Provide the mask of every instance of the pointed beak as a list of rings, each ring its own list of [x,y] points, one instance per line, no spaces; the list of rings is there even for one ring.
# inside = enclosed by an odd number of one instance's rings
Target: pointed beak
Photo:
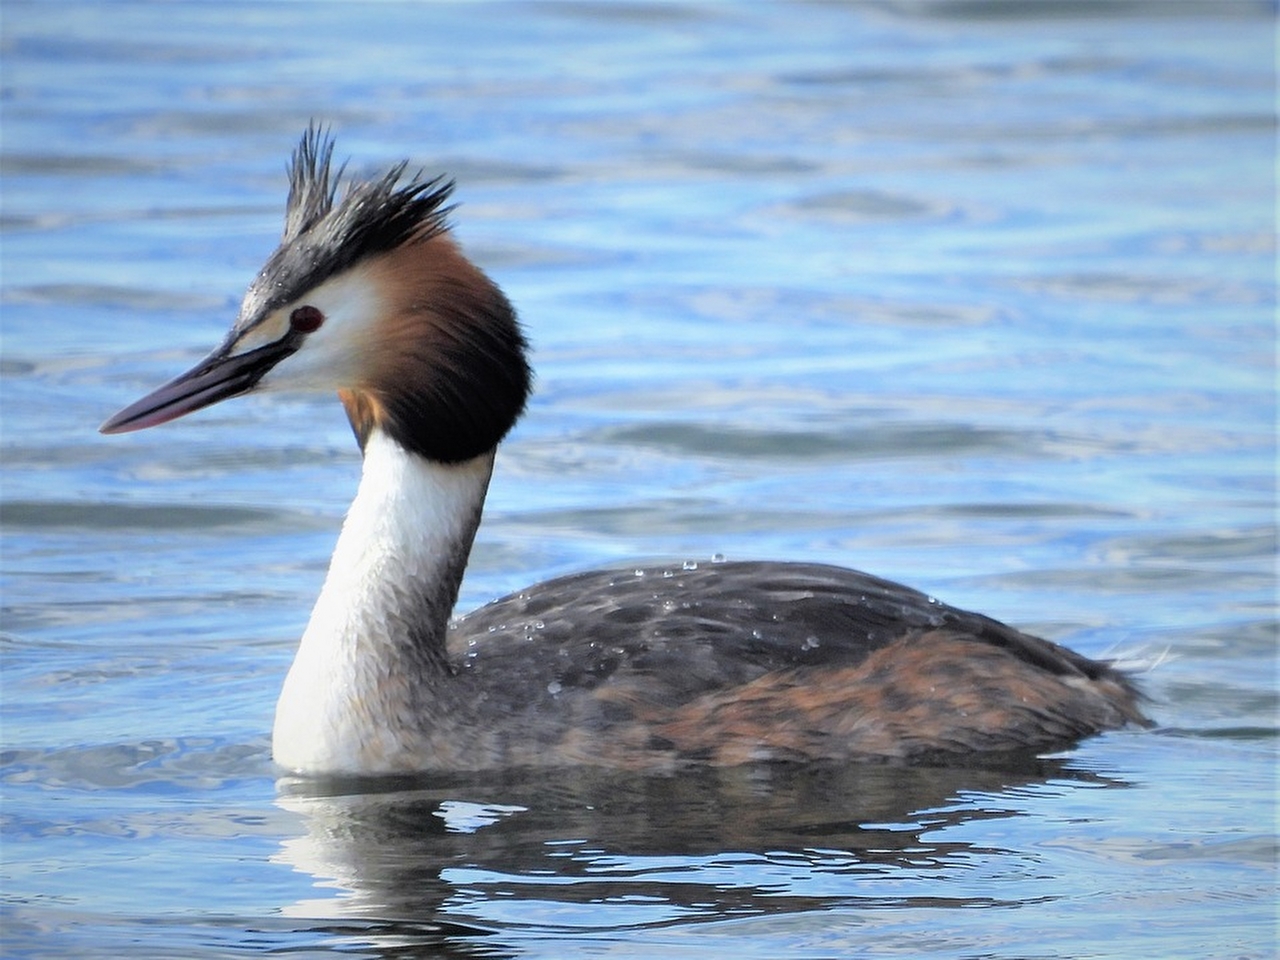
[[[225,345],[191,369],[115,414],[101,425],[100,432],[106,434],[130,432],[165,423],[228,398],[246,393],[253,389],[266,373],[300,346],[301,338],[288,333],[280,340],[240,354],[228,354],[232,344]]]

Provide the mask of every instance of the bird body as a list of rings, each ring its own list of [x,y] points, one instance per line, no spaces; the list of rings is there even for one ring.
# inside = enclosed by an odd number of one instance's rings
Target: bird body
[[[157,425],[232,396],[268,389],[335,391],[344,405],[364,458],[362,476],[321,592],[280,695],[273,734],[273,755],[284,768],[306,774],[369,774],[586,764],[645,770],[764,761],[863,760],[937,761],[980,753],[1055,749],[1099,731],[1143,721],[1134,685],[1114,668],[987,618],[950,607],[909,588],[848,569],[808,563],[736,562],[593,571],[544,582],[449,621],[482,512],[497,446],[524,409],[531,381],[523,334],[506,296],[456,247],[445,222],[451,183],[405,176],[405,164],[336,196],[341,173],[331,177],[332,141],[310,128],[293,157],[283,240],[249,288],[238,318],[222,345],[196,367],[116,414],[101,429],[112,434]]]

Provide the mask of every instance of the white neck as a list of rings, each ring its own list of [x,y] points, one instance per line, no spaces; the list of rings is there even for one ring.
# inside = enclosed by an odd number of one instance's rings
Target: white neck
[[[328,574],[278,701],[273,737],[274,758],[284,767],[306,773],[378,773],[403,768],[429,725],[440,684],[450,676],[444,651],[447,624],[479,520],[494,460],[493,451],[459,464],[434,463],[408,452],[379,430],[372,431],[365,445],[362,478],[333,555]]]

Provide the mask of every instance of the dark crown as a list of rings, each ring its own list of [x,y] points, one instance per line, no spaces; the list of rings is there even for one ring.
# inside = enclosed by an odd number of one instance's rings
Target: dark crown
[[[266,313],[299,298],[303,293],[372,255],[386,252],[405,244],[422,242],[448,230],[446,203],[455,185],[444,177],[424,179],[421,171],[405,179],[407,161],[400,162],[376,180],[348,183],[340,201],[337,197],[346,165],[332,172],[333,141],[325,130],[310,125],[293,154],[289,169],[290,187],[281,242],[250,287],[241,321],[251,323]]]

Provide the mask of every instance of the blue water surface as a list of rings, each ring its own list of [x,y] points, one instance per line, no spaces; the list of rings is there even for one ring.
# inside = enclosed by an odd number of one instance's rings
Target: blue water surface
[[[8,2],[2,12],[3,297],[0,410],[3,643],[3,950],[13,956],[213,958],[258,953],[384,957],[1270,957],[1276,948],[1275,6],[1262,2],[539,3],[535,4]],[[311,118],[330,125],[357,176],[400,160],[457,178],[457,236],[517,304],[534,346],[538,393],[503,451],[460,605],[465,609],[551,575],[637,558],[708,563],[713,557],[827,560],[897,579],[1138,671],[1155,728],[1115,732],[1021,769],[745,769],[651,778],[587,771],[323,785],[279,778],[269,759],[273,704],[359,474],[358,454],[339,405],[323,395],[239,399],[153,432],[101,438],[97,423],[215,346],[280,230],[286,156]]]

